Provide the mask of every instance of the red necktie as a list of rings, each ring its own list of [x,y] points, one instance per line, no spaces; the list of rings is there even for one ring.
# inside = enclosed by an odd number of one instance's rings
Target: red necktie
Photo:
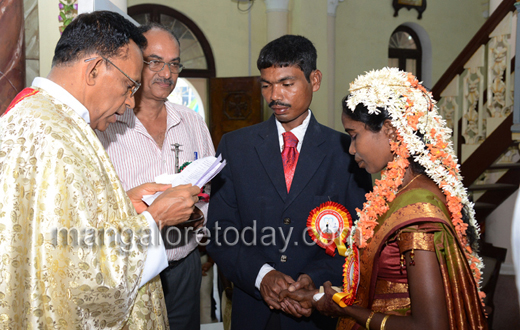
[[[294,134],[290,132],[283,133],[284,144],[284,148],[281,155],[282,157],[285,177],[287,189],[288,194],[289,193],[295,170],[299,155],[297,148],[298,140]]]

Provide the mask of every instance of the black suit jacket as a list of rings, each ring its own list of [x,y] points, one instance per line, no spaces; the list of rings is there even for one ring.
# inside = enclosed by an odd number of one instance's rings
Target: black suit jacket
[[[227,161],[227,165],[219,175],[213,179],[207,226],[212,233],[207,249],[225,276],[235,284],[231,323],[233,329],[264,329],[271,313],[280,313],[282,329],[313,329],[328,328],[332,319],[325,320],[316,312],[309,318],[296,319],[278,311],[271,311],[255,287],[255,281],[261,267],[266,263],[296,280],[300,274],[309,274],[317,287],[330,280],[335,286],[342,286],[342,267],[345,259],[337,254],[334,258],[326,254],[324,249],[313,243],[306,231],[306,224],[310,211],[324,202],[333,201],[344,205],[356,220],[355,207],[361,208],[367,191],[371,188],[371,179],[366,171],[360,170],[348,151],[350,140],[348,136],[321,125],[312,115],[304,138],[290,192],[287,194],[277,129],[274,116],[265,122],[229,133],[223,136],[217,151]]]

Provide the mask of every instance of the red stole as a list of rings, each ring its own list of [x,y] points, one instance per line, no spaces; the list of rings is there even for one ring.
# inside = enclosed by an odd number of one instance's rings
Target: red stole
[[[16,96],[11,102],[2,116],[6,115],[14,106],[27,97],[34,95],[39,92],[39,91],[29,87],[24,89],[19,93]]]

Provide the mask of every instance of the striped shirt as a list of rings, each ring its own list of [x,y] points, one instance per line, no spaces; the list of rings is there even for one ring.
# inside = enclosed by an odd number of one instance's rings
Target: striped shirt
[[[175,173],[175,153],[172,145],[177,143],[181,145],[179,149],[179,166],[196,159],[215,155],[214,147],[207,127],[201,116],[191,109],[168,101],[164,103],[167,111],[167,122],[166,135],[161,150],[143,125],[130,109],[122,115],[117,117],[117,121],[109,125],[105,132],[95,131],[106,150],[119,176],[124,189],[127,190],[148,182],[154,182],[155,177],[165,173],[171,174]],[[188,235],[188,242],[172,249],[166,249],[168,260],[181,260],[197,247],[197,241],[193,230]],[[207,217],[207,203],[200,202],[196,204]],[[209,193],[207,187],[205,192]]]

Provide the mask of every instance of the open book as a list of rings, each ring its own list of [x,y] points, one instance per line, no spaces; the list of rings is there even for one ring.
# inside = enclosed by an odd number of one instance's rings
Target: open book
[[[211,156],[206,157],[196,160],[190,164],[177,174],[163,174],[155,178],[156,183],[166,184],[170,184],[174,187],[180,185],[187,184],[191,184],[202,188],[205,185],[223,169],[226,164],[226,160],[222,160],[222,156],[220,154],[218,158]],[[150,205],[162,192],[158,192],[153,195],[144,195],[142,199],[146,204]]]

